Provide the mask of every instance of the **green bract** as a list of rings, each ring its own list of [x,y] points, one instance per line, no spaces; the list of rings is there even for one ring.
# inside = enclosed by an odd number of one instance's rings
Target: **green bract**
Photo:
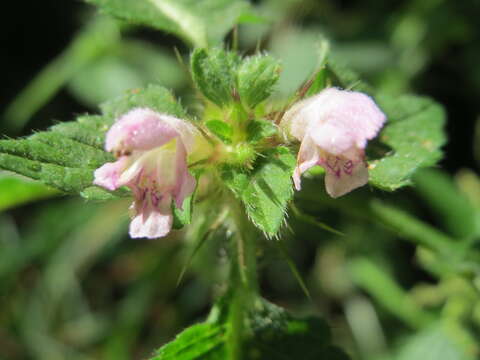
[[[191,57],[191,66],[192,76],[199,90],[211,101],[220,106],[228,105],[233,99],[233,94],[235,87],[235,73],[239,59],[237,55],[233,53],[225,51],[219,48],[210,50],[202,49],[198,49],[194,51]]]
[[[242,62],[237,71],[238,91],[240,98],[248,107],[253,108],[270,96],[273,91],[273,87],[277,82],[280,76],[280,66],[277,60],[269,56],[259,55],[247,58]]]

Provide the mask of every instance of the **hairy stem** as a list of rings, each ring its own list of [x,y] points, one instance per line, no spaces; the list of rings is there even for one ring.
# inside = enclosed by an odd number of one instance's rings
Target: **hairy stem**
[[[242,345],[245,335],[248,331],[246,320],[248,312],[253,305],[258,291],[258,285],[256,263],[256,247],[255,242],[257,233],[246,217],[243,207],[236,200],[232,199],[230,210],[232,221],[232,229],[235,233],[233,240],[230,276],[229,283],[229,290],[231,298],[231,302],[229,306],[229,319],[230,327],[227,335],[228,341],[228,350],[230,359],[238,360],[242,359]]]

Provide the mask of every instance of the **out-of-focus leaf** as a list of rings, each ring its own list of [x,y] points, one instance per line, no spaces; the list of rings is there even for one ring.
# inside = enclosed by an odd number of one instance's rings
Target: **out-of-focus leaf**
[[[234,27],[241,15],[247,13],[249,8],[248,2],[241,0],[124,0],[85,0],[88,2],[98,6],[102,11],[131,23],[142,24],[173,33],[193,45],[199,47],[204,47],[219,43],[228,32]]]
[[[373,93],[373,89],[367,84],[361,80],[359,74],[358,74],[347,66],[343,60],[334,55],[329,55],[327,62],[327,68],[332,78],[334,84],[346,89],[352,90],[359,91],[371,94]]]
[[[383,158],[371,161],[369,165],[370,184],[385,190],[392,191],[411,183],[411,178],[417,169],[434,165],[440,158],[442,154],[441,147],[445,143],[446,139],[444,132],[445,113],[442,107],[428,98],[413,96],[390,97],[385,95],[381,95],[376,98],[379,105],[387,116],[387,124],[380,134],[379,140],[392,148],[392,152]]]
[[[437,169],[423,169],[415,174],[414,181],[415,187],[417,191],[428,203],[437,214],[445,228],[450,232],[453,237],[464,238],[474,236],[476,229],[475,209],[466,196],[461,193],[447,174]]]
[[[414,359],[431,360],[471,360],[478,359],[479,350],[475,340],[456,324],[452,324],[448,321],[436,324],[413,336],[404,344],[400,350],[398,355],[394,360],[410,360]]]
[[[21,177],[4,173],[0,173],[0,211],[29,202],[46,198],[56,195],[59,192],[55,190],[43,185]]]
[[[375,72],[377,73],[391,66],[392,62],[394,59],[394,51],[385,43],[379,42],[365,41],[363,42],[351,42],[335,44],[332,44],[332,52],[337,59],[348,59],[348,65],[354,69],[362,73],[371,73]]]
[[[401,319],[414,328],[421,328],[430,323],[434,319],[433,315],[422,310],[402,288],[382,269],[373,262],[366,258],[352,260],[349,265],[349,269],[353,280],[355,284],[365,290],[370,294],[387,310]]]
[[[272,57],[263,55],[257,55],[245,59],[239,66],[237,75],[238,91],[240,98],[248,107],[253,108],[260,103],[269,97],[273,91],[273,88],[277,82],[280,76],[280,65],[278,61]]]
[[[181,209],[176,206],[175,202],[172,202],[172,211],[174,219],[173,220],[173,229],[181,229],[186,225],[190,224],[192,215],[192,211],[193,201],[194,194],[193,194],[185,198]]]
[[[399,233],[402,237],[415,243],[436,251],[440,254],[447,256],[447,254],[452,261],[455,254],[459,254],[462,250],[460,246],[455,246],[455,240],[428,224],[418,219],[414,216],[403,210],[378,200],[374,200],[369,203],[369,210],[372,216],[385,225]]]
[[[5,115],[6,124],[13,130],[20,130],[28,121],[33,114],[38,110],[68,81],[79,71],[87,65],[117,44],[119,35],[117,25],[110,19],[101,17],[89,24],[84,30],[80,32],[66,50],[59,56],[44,68],[34,79],[17,97],[6,110]]]
[[[177,88],[183,85],[186,79],[185,73],[173,56],[144,42],[138,41],[124,41],[120,42],[115,51],[99,58],[83,68],[69,81],[68,87],[78,99],[93,107],[101,103],[118,96],[128,90],[145,86],[149,83],[155,82],[168,88]]]
[[[210,100],[219,106],[223,106],[229,103],[233,100],[233,93],[236,83],[235,75],[239,61],[238,57],[235,53],[226,51],[220,48],[214,48],[209,50],[205,49],[198,49],[194,51],[191,57],[191,68],[192,76],[199,90]]]
[[[272,54],[281,61],[282,69],[282,73],[280,78],[276,87],[275,95],[279,97],[291,96],[297,91],[304,82],[308,80],[321,64],[322,39],[320,33],[321,32],[293,30],[294,31],[279,31],[273,39],[271,50]]]

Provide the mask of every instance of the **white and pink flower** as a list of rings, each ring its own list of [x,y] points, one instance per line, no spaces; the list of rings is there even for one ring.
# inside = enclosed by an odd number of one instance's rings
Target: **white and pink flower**
[[[364,150],[368,141],[375,137],[383,125],[386,119],[385,115],[370,97],[360,92],[342,90],[335,88],[327,88],[318,94],[297,103],[285,113],[280,125],[288,136],[295,138],[301,142],[300,148],[297,159],[297,166],[293,175],[294,184],[298,191],[301,187],[301,175],[313,166],[318,165],[322,166],[326,172],[325,181],[327,193],[333,197],[339,197],[358,187],[365,185],[368,181],[368,169],[365,160]]]
[[[106,137],[106,150],[114,153],[117,158],[116,162],[105,164],[94,172],[95,177],[94,184],[112,191],[122,186],[127,186],[132,190],[134,201],[131,207],[132,220],[129,231],[131,237],[136,238],[144,237],[149,238],[155,238],[165,236],[172,229],[173,217],[171,207],[173,200],[177,207],[181,208],[186,197],[193,193],[196,185],[195,178],[188,172],[187,157],[190,153],[194,152],[202,138],[197,129],[191,124],[183,120],[145,108],[136,108],[120,117],[108,131]]]

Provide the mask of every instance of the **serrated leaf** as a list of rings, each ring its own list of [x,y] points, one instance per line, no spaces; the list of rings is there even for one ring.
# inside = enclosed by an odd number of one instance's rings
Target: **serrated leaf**
[[[266,99],[272,94],[273,89],[279,78],[280,74],[280,65],[278,61],[271,56],[261,55],[257,55],[245,59],[239,66],[237,74],[238,92],[243,103],[247,105],[248,107],[253,108]]]
[[[196,49],[191,56],[191,66],[192,76],[198,88],[209,100],[221,107],[230,103],[233,99],[232,97],[236,82],[235,75],[239,60],[238,56],[231,52],[227,52],[219,48],[211,49]]]
[[[241,199],[243,193],[247,187],[249,183],[249,177],[247,173],[240,168],[233,166],[228,165],[224,165],[221,169],[221,177],[225,184],[234,194],[237,198]]]
[[[273,122],[264,120],[253,120],[249,122],[247,129],[247,141],[249,142],[256,143],[261,141],[276,134],[277,132],[277,127]]]
[[[269,237],[275,236],[282,224],[286,214],[286,208],[293,195],[293,190],[291,178],[296,161],[295,158],[287,148],[283,147],[277,147],[266,152],[257,162],[253,171],[248,173],[241,169],[227,166],[222,169],[222,178],[225,183],[240,200],[244,203],[247,214],[251,221]]]
[[[248,3],[242,0],[85,0],[90,3],[99,6],[101,10],[111,15],[132,23],[142,24],[173,33],[193,45],[200,47],[219,43],[238,21],[241,15],[246,13],[249,8]]]
[[[230,144],[232,142],[233,130],[233,129],[230,124],[220,120],[210,120],[205,123],[206,127],[215,135],[226,144]]]
[[[428,98],[409,95],[394,97],[384,95],[376,98],[378,104],[387,116],[387,124],[382,131],[379,137],[381,142],[391,147],[392,153],[380,159],[371,161],[369,167],[370,184],[385,190],[391,191],[411,183],[411,178],[417,169],[433,165],[442,157],[441,147],[447,141],[444,133],[445,113],[442,107]]]
[[[328,326],[321,320],[313,317],[298,319],[288,314],[285,310],[265,301],[259,301],[254,310],[249,313],[247,319],[251,331],[245,335],[245,343],[242,357],[246,360],[271,359],[286,360],[297,360],[300,353],[302,360],[315,360],[319,359],[340,360],[348,360],[347,356],[338,349],[330,345],[330,332]],[[210,360],[228,359],[228,330],[229,324],[222,322],[229,317],[217,316],[214,321],[194,325],[179,334],[175,340],[161,348],[151,360],[195,360],[199,359]]]
[[[213,323],[203,323],[194,325],[179,334],[176,339],[158,350],[155,356],[150,360],[165,360],[169,359],[182,360],[206,359],[213,360],[222,360],[227,358],[227,354],[225,344],[225,337],[226,329],[224,325]]]
[[[109,192],[93,186],[93,172],[105,163],[114,160],[113,156],[102,149],[106,133],[116,117],[135,107],[149,107],[155,110],[178,116],[184,116],[184,111],[167,90],[158,86],[150,86],[145,89],[132,92],[103,106],[105,112],[104,116],[80,116],[77,121],[61,123],[51,127],[49,131],[39,132],[25,139],[11,140],[0,140],[0,168],[34,179],[66,193],[79,194],[90,200],[102,201],[121,196],[126,196],[129,192],[121,188],[115,192]]]
[[[265,158],[261,159],[260,163],[250,177],[250,182],[242,195],[242,199],[245,205],[248,216],[254,224],[271,237],[276,235],[284,220],[286,213],[286,208],[293,195],[293,190],[291,177],[296,163],[296,159],[286,147],[278,147],[270,150],[265,154]]]

